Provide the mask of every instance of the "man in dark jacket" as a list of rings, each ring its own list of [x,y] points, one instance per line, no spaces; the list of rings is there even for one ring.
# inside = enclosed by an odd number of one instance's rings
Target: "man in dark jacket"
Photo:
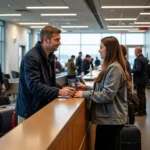
[[[87,54],[85,58],[82,63],[82,71],[84,74],[85,76],[88,72],[89,74],[90,64],[91,60],[91,56]]]
[[[76,60],[77,74],[77,76],[81,75],[81,70],[82,58],[81,59],[82,55],[82,52],[79,52],[79,55]]]
[[[142,54],[142,48],[140,47],[136,47],[135,50],[135,56],[137,57],[134,62],[133,70],[132,70],[134,77],[133,75],[134,79],[134,84],[136,85],[137,95],[139,99],[139,108],[138,113],[137,111],[135,115],[140,116],[146,115],[146,96],[145,92],[146,86],[148,79],[148,64],[147,60]]]
[[[35,113],[50,102],[59,96],[74,96],[75,92],[74,88],[66,87],[61,89],[61,85],[60,87],[57,83],[56,85],[55,70],[54,53],[57,49],[60,44],[60,35],[61,31],[58,29],[54,27],[50,26],[46,26],[41,30],[40,34],[41,42],[37,42],[37,44],[30,50],[29,50],[23,58],[21,64],[20,69],[19,84],[17,100],[16,107],[16,113],[18,116],[18,123],[20,123]]]
[[[4,83],[3,74],[2,73],[1,64],[0,67],[0,93],[3,92],[7,91],[6,90]]]
[[[100,65],[100,61],[97,56],[96,59],[94,63],[95,63],[95,67],[99,66]]]

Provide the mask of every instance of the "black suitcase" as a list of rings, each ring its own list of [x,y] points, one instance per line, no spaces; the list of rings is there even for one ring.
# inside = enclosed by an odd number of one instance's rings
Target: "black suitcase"
[[[14,114],[15,105],[3,105],[5,106],[0,106],[0,137],[7,133],[9,131],[17,125],[17,121],[15,113]]]
[[[141,150],[141,133],[139,129],[134,125],[125,125],[122,129],[120,133],[120,150]]]
[[[0,94],[0,106],[5,105],[11,104],[10,103],[10,101],[8,97],[1,93]]]
[[[128,102],[128,124],[134,124],[135,120],[135,108],[133,103],[132,102]]]

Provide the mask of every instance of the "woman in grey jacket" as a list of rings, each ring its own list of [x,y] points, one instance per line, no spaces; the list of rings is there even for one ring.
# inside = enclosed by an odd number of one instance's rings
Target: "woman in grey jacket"
[[[115,37],[106,37],[101,40],[100,48],[99,52],[101,56],[102,59],[104,59],[103,66],[102,64],[102,69],[98,75],[95,79],[94,88],[88,87],[78,82],[78,86],[80,90],[76,93],[75,97],[82,97],[86,99],[91,101],[91,119],[92,123],[96,123],[97,125],[96,133],[95,150],[116,150],[117,148],[117,141],[119,133],[123,126],[123,125],[127,123],[127,113],[128,109],[127,102],[127,89],[130,85],[129,75],[127,72],[125,61],[118,41]]]

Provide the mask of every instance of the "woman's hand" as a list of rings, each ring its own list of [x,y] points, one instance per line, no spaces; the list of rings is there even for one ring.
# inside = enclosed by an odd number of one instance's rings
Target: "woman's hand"
[[[79,90],[83,90],[85,87],[85,85],[79,82],[77,83],[78,87]]]
[[[74,97],[82,98],[83,92],[84,91],[78,91],[76,92]]]

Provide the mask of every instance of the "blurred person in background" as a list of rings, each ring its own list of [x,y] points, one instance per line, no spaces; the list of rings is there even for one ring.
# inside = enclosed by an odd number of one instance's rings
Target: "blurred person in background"
[[[82,52],[79,52],[79,55],[76,59],[76,67],[78,67],[77,72],[77,76],[81,75],[81,71],[82,57]]]
[[[133,71],[133,76],[135,87],[136,85],[137,96],[139,100],[139,108],[137,112],[135,114],[136,116],[140,116],[147,115],[146,108],[146,95],[145,91],[146,89],[146,85],[148,81],[148,63],[147,59],[143,56],[142,52],[142,48],[140,47],[136,47],[135,49],[135,53],[136,59],[135,57],[132,73]]]
[[[3,94],[6,90],[4,83],[3,75],[1,67],[1,63],[0,65],[0,94],[2,92]]]

